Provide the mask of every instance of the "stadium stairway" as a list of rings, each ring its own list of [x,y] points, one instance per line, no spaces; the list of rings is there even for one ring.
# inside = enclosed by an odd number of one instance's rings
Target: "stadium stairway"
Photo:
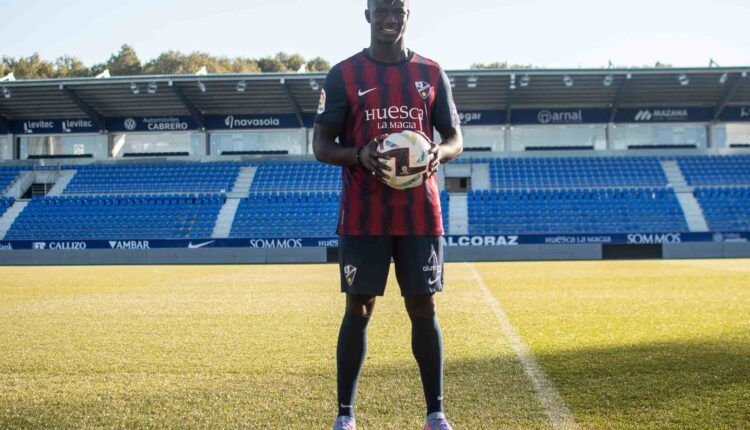
[[[457,193],[451,193],[449,198],[450,200],[448,222],[448,234],[453,235],[467,235],[469,232],[468,209],[468,198],[467,194]]]
[[[660,163],[670,186],[674,189],[678,201],[680,205],[689,229],[692,232],[705,232],[709,231],[708,224],[702,209],[694,194],[694,187],[689,186],[676,160],[661,160]]]
[[[226,196],[231,199],[238,198],[245,198],[249,197],[250,188],[254,179],[257,170],[257,166],[248,166],[241,168],[231,191]]]
[[[229,198],[222,207],[218,215],[214,229],[210,238],[227,238],[229,237],[237,210],[241,201],[239,198]]]
[[[25,209],[29,202],[27,201],[16,201],[0,218],[0,240],[4,239],[7,233],[10,229],[12,225],[24,209]]]
[[[705,232],[709,231],[708,225],[703,211],[699,203],[692,192],[677,192],[676,196],[684,214],[688,227],[691,232]]]
[[[477,163],[472,165],[471,177],[472,189],[479,190],[487,190],[491,188],[490,167],[488,163]]]
[[[246,166],[241,168],[231,190],[227,195],[227,199],[219,213],[212,233],[211,238],[229,238],[237,211],[242,199],[248,198],[250,193],[250,188],[254,179],[257,170],[257,166]]]
[[[47,194],[49,196],[61,196],[67,186],[75,176],[78,170],[62,170],[59,175],[55,181],[54,185]]]
[[[677,162],[673,160],[661,160],[660,163],[669,183],[677,193],[688,192],[692,193],[693,189],[688,184]]]

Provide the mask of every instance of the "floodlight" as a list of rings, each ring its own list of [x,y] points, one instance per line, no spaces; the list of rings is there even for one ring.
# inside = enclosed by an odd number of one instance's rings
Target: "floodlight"
[[[6,87],[3,87],[3,94],[4,98],[8,99],[12,97],[12,94],[10,89]]]
[[[154,94],[157,92],[158,86],[156,82],[150,82],[147,86],[147,92],[150,94]]]
[[[245,92],[247,86],[246,81],[242,80],[237,83],[236,91],[241,93],[244,92]]]
[[[132,82],[130,86],[130,89],[134,95],[140,94],[139,93],[140,91],[136,83],[134,82]]]
[[[685,86],[689,85],[690,81],[688,76],[685,74],[681,74],[678,76],[678,80],[680,84],[680,85]]]
[[[720,76],[719,81],[719,82],[722,86],[723,85],[727,82],[729,75],[728,77],[728,73],[724,73]]]
[[[197,85],[201,93],[205,93],[207,89],[205,84],[201,81],[199,81],[198,80]]]
[[[478,79],[476,76],[471,76],[467,78],[467,87],[470,88],[475,88],[477,87]]]
[[[603,81],[603,85],[607,87],[611,86],[613,82],[614,78],[612,74],[608,74],[604,79]]]
[[[566,87],[571,87],[574,85],[574,81],[573,80],[569,75],[565,75],[563,79],[563,81]]]
[[[530,81],[530,76],[527,74],[526,74],[520,78],[520,86],[522,87],[526,87],[529,85]]]

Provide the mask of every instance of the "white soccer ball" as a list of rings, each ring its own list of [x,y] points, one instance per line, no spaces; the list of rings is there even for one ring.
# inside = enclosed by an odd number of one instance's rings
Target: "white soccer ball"
[[[389,157],[385,163],[392,169],[386,173],[389,177],[386,183],[393,188],[401,190],[417,187],[422,184],[429,165],[429,156],[430,142],[423,134],[407,130],[399,133],[394,133],[388,136],[378,147],[378,152]]]

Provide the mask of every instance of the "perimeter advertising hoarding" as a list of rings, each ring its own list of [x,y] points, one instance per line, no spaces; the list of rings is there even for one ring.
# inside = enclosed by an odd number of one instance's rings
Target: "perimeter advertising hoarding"
[[[198,129],[198,125],[191,116],[167,115],[164,116],[138,117],[110,118],[106,120],[107,130],[115,132],[174,132],[189,131]]]
[[[317,247],[334,248],[338,246],[338,237],[303,238],[290,237],[286,238],[213,239],[175,240],[154,239],[108,240],[15,241],[0,242],[0,252],[19,250],[40,250],[49,251],[103,249],[139,251],[151,249],[180,248],[194,249],[211,248],[302,248]],[[641,233],[635,232],[623,234],[561,235],[497,235],[447,236],[443,237],[443,245],[450,247],[497,246],[576,244],[629,244],[633,245],[654,244],[670,244],[694,242],[750,242],[750,232],[694,233]]]
[[[615,118],[615,123],[659,123],[682,122],[707,122],[711,120],[713,116],[713,108],[679,107],[649,107],[647,108],[625,108],[619,109]]]
[[[507,112],[504,110],[463,110],[459,112],[459,116],[462,126],[496,125],[504,125],[506,122]]]
[[[16,121],[10,121],[10,131],[14,134],[21,135],[44,134],[59,134],[82,133],[96,133],[100,131],[92,120],[84,118],[76,118],[72,119],[43,119]]]
[[[519,109],[511,111],[511,123],[521,125],[566,125],[589,124],[603,124],[608,122],[610,117],[610,111],[607,109]]]
[[[729,122],[744,121],[750,122],[750,106],[738,106],[734,107],[726,107],[720,116],[720,120]]]
[[[205,119],[206,129],[213,130],[241,130],[264,129],[288,129],[301,127],[297,116],[293,114],[246,115],[240,115],[229,114],[221,115],[207,116]]]

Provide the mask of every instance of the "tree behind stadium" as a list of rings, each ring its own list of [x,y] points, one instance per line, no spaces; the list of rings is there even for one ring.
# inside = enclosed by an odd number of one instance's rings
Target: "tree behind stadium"
[[[132,46],[124,43],[118,52],[112,54],[106,62],[93,65],[88,67],[77,57],[67,55],[59,58],[54,62],[42,59],[37,52],[27,57],[16,58],[4,56],[0,64],[0,77],[12,72],[17,79],[65,78],[94,76],[108,69],[112,76],[129,76],[147,74],[193,74],[205,66],[209,73],[256,73],[279,72],[298,72],[304,67],[306,71],[328,71],[331,65],[323,58],[317,57],[308,61],[300,55],[281,52],[275,55],[258,59],[243,57],[230,58],[201,52],[186,54],[176,51],[170,50],[143,64]]]

